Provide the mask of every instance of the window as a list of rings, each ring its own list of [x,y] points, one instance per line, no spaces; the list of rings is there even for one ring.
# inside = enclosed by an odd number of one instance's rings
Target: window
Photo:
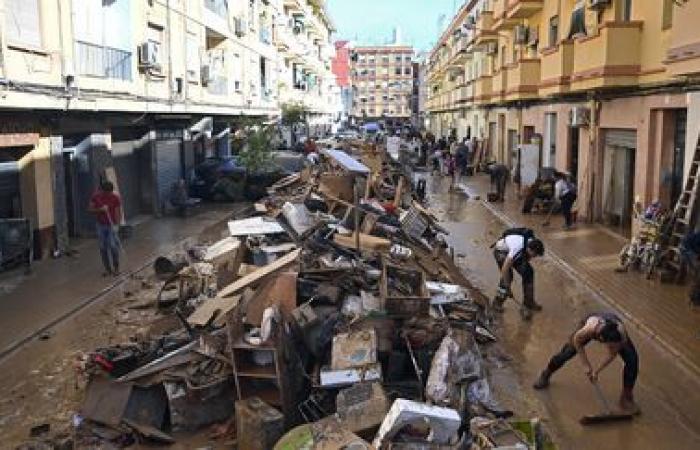
[[[662,29],[666,30],[667,29],[671,28],[672,24],[673,14],[673,8],[674,0],[663,0],[662,24]]]
[[[559,16],[554,16],[550,18],[549,25],[549,33],[548,44],[550,48],[554,47],[558,44],[559,36]]]
[[[586,36],[585,11],[585,5],[583,0],[577,0],[573,11],[572,11],[570,27],[568,38],[569,39],[582,35]],[[630,0],[623,0],[624,3]]]
[[[402,57],[399,55],[398,54],[395,58],[395,62],[398,64],[401,64],[402,60]]]
[[[399,75],[400,76],[402,72],[400,67],[396,68],[395,69],[395,75]]]
[[[627,22],[631,21],[632,17],[632,0],[621,0],[621,20],[625,22]]]
[[[239,94],[242,90],[243,67],[240,55],[241,54],[233,53],[232,70],[233,82],[234,90]]]
[[[383,56],[382,59],[382,63],[386,65],[388,65],[390,60],[389,56]]]
[[[189,32],[187,32],[186,39],[186,48],[187,70],[187,80],[193,82],[199,82],[200,60],[199,49],[199,40],[197,35]]]
[[[39,0],[5,0],[4,4],[5,14],[5,32],[7,40],[11,43],[37,48],[41,48],[42,44],[39,11]]]
[[[412,73],[411,67],[406,67],[404,71],[404,74],[407,75],[411,75]]]

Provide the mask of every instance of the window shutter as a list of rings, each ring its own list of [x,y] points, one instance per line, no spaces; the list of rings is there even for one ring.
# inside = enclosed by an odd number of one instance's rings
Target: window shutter
[[[39,7],[38,0],[5,0],[5,20],[6,36],[9,42],[38,48],[42,47],[41,33],[39,15]]]

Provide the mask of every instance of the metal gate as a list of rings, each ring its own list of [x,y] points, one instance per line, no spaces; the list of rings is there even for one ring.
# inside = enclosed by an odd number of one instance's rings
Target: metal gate
[[[0,162],[0,218],[7,218],[20,217],[21,213],[19,179],[19,167],[17,161],[10,161],[8,162]]]
[[[164,139],[156,141],[155,149],[156,153],[156,172],[157,200],[158,210],[162,213],[167,209],[168,203],[168,197],[173,184],[179,179],[183,177],[183,168],[181,152],[182,143],[181,139]]]

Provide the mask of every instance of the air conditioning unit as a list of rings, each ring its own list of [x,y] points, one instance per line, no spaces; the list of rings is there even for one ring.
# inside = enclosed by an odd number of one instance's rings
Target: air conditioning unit
[[[159,52],[160,48],[160,44],[153,41],[146,41],[139,46],[138,51],[139,65],[144,68],[153,69],[160,69],[160,57]]]
[[[200,72],[201,78],[201,82],[202,86],[208,86],[211,81],[212,81],[211,66],[207,64],[201,66],[201,70]]]
[[[493,42],[489,42],[488,44],[487,42],[485,49],[485,53],[488,55],[496,55],[498,50],[497,43]]]
[[[611,5],[611,0],[589,0],[589,7],[592,9],[602,9]]]
[[[515,43],[519,45],[523,45],[527,43],[528,41],[528,27],[524,25],[517,25],[514,29]]]
[[[586,107],[580,106],[576,106],[571,109],[570,114],[570,127],[585,127],[589,125],[590,121],[590,109]]]
[[[247,27],[246,21],[240,17],[236,17],[235,19],[234,17],[234,30],[235,34],[239,37],[243,37],[246,33]]]

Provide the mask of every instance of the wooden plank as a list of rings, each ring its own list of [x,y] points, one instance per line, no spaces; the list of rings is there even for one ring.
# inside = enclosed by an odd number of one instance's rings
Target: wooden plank
[[[298,249],[245,276],[220,290],[217,297],[227,297],[275,272],[296,261],[301,253],[301,249]]]
[[[235,308],[239,304],[241,296],[237,295],[232,297],[217,297],[207,300],[201,305],[189,316],[187,320],[189,324],[196,327],[200,327],[204,326],[211,321],[212,317],[221,318],[229,311]]]
[[[362,250],[373,251],[389,250],[391,246],[391,241],[371,235],[360,233],[360,247]],[[334,242],[346,248],[356,248],[356,241],[355,234],[347,236],[336,234],[334,237]]]
[[[394,207],[397,208],[400,206],[403,193],[404,187],[405,182],[404,177],[400,177],[395,193],[395,197],[393,203]]]

